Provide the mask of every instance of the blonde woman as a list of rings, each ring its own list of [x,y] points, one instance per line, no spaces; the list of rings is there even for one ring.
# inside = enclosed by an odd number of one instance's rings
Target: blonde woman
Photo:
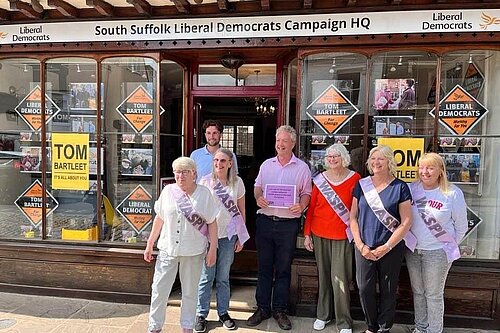
[[[396,291],[398,283],[401,264],[403,259],[406,245],[413,248],[415,239],[407,234],[411,226],[411,195],[407,183],[395,178],[396,164],[392,149],[384,145],[379,145],[371,150],[366,163],[370,176],[360,179],[353,192],[353,199],[350,218],[350,225],[355,244],[356,277],[361,303],[368,328],[365,333],[377,333],[389,332],[393,325],[396,305]],[[381,296],[377,298],[377,279]]]
[[[447,182],[445,162],[441,156],[435,153],[427,153],[420,158],[418,164],[418,180],[410,185],[414,204],[412,208],[413,220],[411,230],[417,239],[416,248],[414,252],[407,251],[405,255],[413,293],[415,317],[415,326],[414,333],[443,333],[444,298],[443,294],[446,278],[453,261],[460,257],[458,245],[463,238],[468,228],[466,203],[462,191],[456,186]]]
[[[236,329],[236,322],[229,316],[230,288],[229,275],[235,252],[241,252],[244,243],[249,237],[245,227],[245,189],[242,179],[237,176],[232,151],[224,148],[220,148],[215,152],[212,164],[212,173],[201,178],[200,184],[207,186],[214,196],[217,203],[218,215],[217,214],[218,236],[217,263],[211,267],[205,265],[202,271],[198,289],[198,300],[195,332],[205,332],[207,328],[207,318],[210,308],[212,286],[215,278],[216,285],[217,312],[221,323],[225,329],[232,330]]]

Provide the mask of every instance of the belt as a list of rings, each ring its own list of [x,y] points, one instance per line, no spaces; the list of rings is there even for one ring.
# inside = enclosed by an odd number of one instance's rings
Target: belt
[[[296,217],[298,218],[287,218],[269,215],[261,214],[266,218],[275,222],[286,222],[296,220],[300,218]]]

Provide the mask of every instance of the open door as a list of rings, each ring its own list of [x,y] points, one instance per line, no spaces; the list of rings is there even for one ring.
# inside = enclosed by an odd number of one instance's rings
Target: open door
[[[198,125],[196,142],[200,139],[199,147],[205,144],[204,137],[201,126],[206,119],[216,119],[222,122],[224,129],[220,144],[224,147],[233,150],[237,157],[238,163],[238,173],[244,183],[246,191],[245,201],[246,205],[246,222],[251,238],[245,245],[244,250],[235,256],[235,261],[232,268],[233,276],[238,276],[240,271],[243,278],[253,271],[257,271],[255,239],[255,215],[257,208],[253,194],[255,179],[258,174],[260,166],[264,160],[275,155],[275,144],[276,114],[278,103],[277,99],[265,98],[216,97],[196,97],[195,102],[195,120]],[[256,109],[262,105],[269,113],[265,115]],[[255,105],[261,101],[265,101],[265,105],[261,104]],[[268,111],[272,108],[273,112]]]

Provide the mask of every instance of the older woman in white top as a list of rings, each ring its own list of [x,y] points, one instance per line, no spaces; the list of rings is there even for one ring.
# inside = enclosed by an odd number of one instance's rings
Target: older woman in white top
[[[446,175],[446,168],[443,158],[435,153],[426,153],[419,159],[418,180],[410,185],[414,203],[412,208],[413,220],[411,230],[418,240],[414,252],[407,251],[405,255],[413,293],[415,316],[415,333],[441,333],[443,329],[444,301],[444,288],[447,275],[453,261],[460,257],[458,246],[466,233],[468,226],[466,204],[462,191],[456,186],[448,183]]]
[[[167,301],[179,267],[182,295],[180,323],[184,333],[192,332],[195,320],[197,293],[197,289],[204,260],[209,267],[215,265],[217,253],[217,225],[215,221],[218,211],[217,204],[209,189],[201,185],[196,185],[196,164],[191,158],[181,157],[174,161],[172,165],[176,183],[167,185],[163,190],[154,207],[156,214],[144,254],[144,260],[149,262],[153,259],[152,255],[154,243],[158,239],[157,245],[159,252],[156,262],[152,291],[148,330],[152,333],[157,333],[161,332],[165,319]]]
[[[210,305],[211,292],[214,279],[216,280],[216,287],[217,309],[219,320],[225,328],[231,330],[236,329],[236,324],[229,314],[230,288],[229,278],[230,268],[234,259],[234,253],[242,250],[246,237],[241,238],[235,232],[236,223],[244,224],[245,210],[245,189],[242,179],[237,176],[232,152],[224,148],[219,148],[214,155],[212,173],[203,177],[200,182],[211,190],[217,203],[219,212],[217,216],[218,237],[217,261],[215,266],[210,267],[204,266],[199,284],[197,312],[195,328],[195,332],[205,332]],[[238,221],[234,220],[234,216],[238,217]]]

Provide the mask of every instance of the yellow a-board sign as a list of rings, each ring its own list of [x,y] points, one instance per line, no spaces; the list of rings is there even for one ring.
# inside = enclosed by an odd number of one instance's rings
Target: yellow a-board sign
[[[89,133],[52,133],[52,188],[55,189],[78,190],[89,191]]]
[[[397,172],[396,177],[406,182],[411,182],[417,179],[418,165],[417,167],[418,160],[424,153],[424,138],[378,138],[378,144],[386,145],[393,149],[397,167]]]

